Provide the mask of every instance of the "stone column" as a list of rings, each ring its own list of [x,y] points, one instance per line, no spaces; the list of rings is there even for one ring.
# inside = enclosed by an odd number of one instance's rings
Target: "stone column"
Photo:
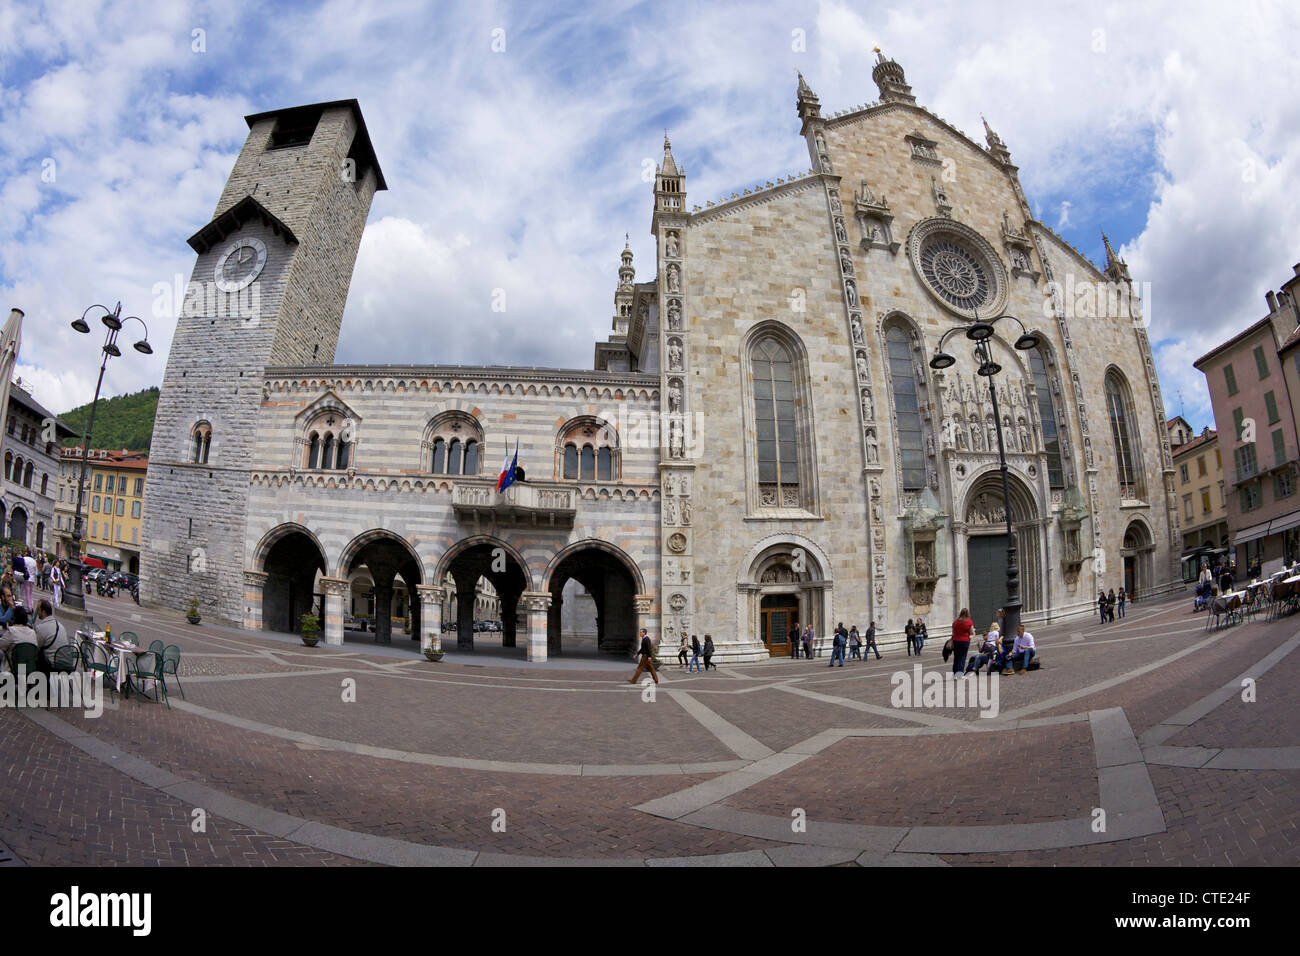
[[[343,616],[344,610],[344,598],[349,589],[348,579],[321,577],[320,581],[325,601],[323,627],[325,644],[335,646],[342,646],[344,642]]]
[[[441,645],[442,605],[445,590],[440,586],[428,585],[416,585],[419,602],[420,613],[419,617],[420,623],[418,635],[422,652],[434,643]]]
[[[473,629],[476,588],[472,584],[468,589],[457,586],[457,628],[458,632],[457,647],[462,650],[473,650],[474,642],[474,633]]]
[[[543,662],[547,660],[547,632],[548,610],[552,596],[547,592],[529,592],[525,591],[520,598],[520,608],[525,612],[527,621],[527,660],[531,662]]]
[[[376,582],[373,589],[375,614],[375,626],[376,644],[391,644],[391,622],[393,590],[391,580],[388,584],[382,585]]]
[[[244,571],[244,607],[243,628],[251,630],[262,630],[262,605],[264,585],[268,577],[267,573],[258,571]]]
[[[968,571],[967,565],[968,559],[968,525],[964,522],[954,522],[952,529],[952,538],[954,551],[952,566],[952,606],[949,610],[953,618],[967,600],[963,595]]]

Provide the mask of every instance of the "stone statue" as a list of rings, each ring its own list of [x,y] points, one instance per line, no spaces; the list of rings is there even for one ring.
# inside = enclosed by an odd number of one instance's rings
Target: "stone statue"
[[[675,293],[680,292],[680,279],[679,270],[676,264],[670,264],[667,271],[667,277],[668,291]]]
[[[683,526],[689,526],[691,522],[692,512],[692,504],[690,499],[686,498],[681,500],[681,517]]]
[[[668,351],[669,353],[669,366],[671,370],[682,370],[682,364],[683,350],[678,341],[674,340],[669,343]]]
[[[852,331],[855,344],[864,344],[862,328],[860,318],[855,314],[852,319]]]
[[[670,412],[680,412],[682,403],[682,388],[679,380],[674,380],[670,383],[669,390],[669,408]]]
[[[957,450],[964,451],[968,450],[968,442],[966,430],[962,427],[954,427],[956,442]]]
[[[664,483],[664,490],[666,495],[672,495],[676,494],[676,488],[677,482],[675,473],[670,472],[665,476]]]
[[[673,258],[679,257],[679,249],[677,237],[675,232],[669,232],[666,239],[665,252],[666,256]]]
[[[970,425],[971,445],[974,451],[984,451],[984,432],[976,417],[972,416]]]
[[[830,206],[833,214],[839,216],[842,212],[842,206],[837,191],[831,191],[830,196]]]
[[[856,308],[858,304],[857,295],[855,285],[852,281],[846,281],[845,284],[849,306],[852,308]]]
[[[835,234],[838,240],[842,244],[847,244],[849,240],[846,233],[842,218],[836,216],[835,221]]]
[[[998,447],[997,432],[996,424],[991,415],[987,417],[986,427],[988,447],[990,451],[994,450]]]
[[[680,307],[675,301],[669,305],[668,311],[669,329],[675,331],[680,331],[681,327],[681,314]]]
[[[1022,450],[1028,453],[1034,450],[1033,446],[1031,442],[1030,434],[1025,422],[1022,418],[1018,426],[1020,446]]]
[[[866,381],[870,379],[869,369],[867,363],[865,353],[858,351],[856,361],[857,371],[861,380]]]
[[[1003,415],[1003,426],[1004,440],[1009,451],[1017,451],[1016,434],[1011,425],[1010,417]]]
[[[663,501],[663,506],[664,523],[669,526],[674,526],[678,524],[677,515],[677,499],[673,498],[668,498]]]
[[[677,420],[670,421],[669,432],[669,449],[670,457],[679,459],[684,457],[684,450],[683,427],[681,422]]]
[[[845,276],[850,276],[854,274],[854,269],[851,261],[847,254],[842,253],[841,260],[841,265],[842,271]]]
[[[874,556],[874,573],[877,578],[883,578],[886,573],[886,560],[884,555],[878,554]]]
[[[874,408],[870,389],[863,388],[861,394],[861,402],[862,412],[865,420],[869,421],[874,419]]]
[[[881,486],[879,480],[873,477],[870,481],[870,496],[872,500],[879,500],[881,497]]]
[[[917,577],[925,578],[934,577],[934,570],[932,560],[924,553],[917,553],[915,560],[915,573]]]
[[[867,460],[869,464],[879,464],[879,452],[877,439],[874,429],[869,429],[867,433]]]

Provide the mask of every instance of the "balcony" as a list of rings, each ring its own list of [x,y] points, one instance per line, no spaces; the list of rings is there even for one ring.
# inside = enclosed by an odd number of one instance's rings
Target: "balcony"
[[[501,493],[497,493],[495,478],[469,479],[458,480],[453,487],[452,498],[453,511],[458,519],[478,522],[484,520],[502,525],[517,525],[571,528],[576,514],[576,489],[572,486],[551,482],[540,483],[530,481],[514,484]]]

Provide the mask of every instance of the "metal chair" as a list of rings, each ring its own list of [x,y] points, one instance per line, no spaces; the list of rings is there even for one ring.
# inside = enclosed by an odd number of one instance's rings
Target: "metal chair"
[[[84,670],[88,673],[98,673],[103,674],[111,693],[116,693],[117,666],[118,662],[117,656],[109,652],[107,648],[91,640],[87,640],[82,643],[81,653]],[[103,660],[98,660],[102,656]]]
[[[164,676],[164,688],[165,686],[165,675],[170,674],[175,677],[183,699],[185,699],[183,687],[179,679],[178,669],[181,657],[181,651],[177,645],[168,645],[163,651],[160,660],[159,674]]]
[[[164,642],[160,640],[154,640],[150,645],[150,652],[161,655],[164,648]]]
[[[24,669],[28,675],[34,673],[38,670],[39,654],[39,649],[35,644],[19,643],[13,646],[10,652],[11,664],[15,675],[20,674],[20,668]]]
[[[148,696],[143,686],[145,681],[152,681],[160,689],[157,691],[170,710],[170,705],[167,699],[167,691],[162,670],[163,658],[152,652],[128,658],[128,677],[135,685],[142,696]]]
[[[117,638],[117,643],[126,644],[139,645],[139,637],[134,631],[123,631]]]
[[[73,673],[76,669],[78,658],[78,649],[70,644],[57,649],[50,663],[50,672],[61,673]]]

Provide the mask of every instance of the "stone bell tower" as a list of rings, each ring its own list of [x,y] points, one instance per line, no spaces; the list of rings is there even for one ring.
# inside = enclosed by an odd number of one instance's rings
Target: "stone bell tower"
[[[236,622],[244,617],[244,564],[247,503],[264,369],[273,366],[332,364],[356,254],[374,193],[386,187],[357,100],[345,100],[247,115],[249,133],[209,223],[187,240],[198,256],[174,335],[156,415],[146,487],[141,575],[144,602],[183,610],[196,597],[204,614]]]

